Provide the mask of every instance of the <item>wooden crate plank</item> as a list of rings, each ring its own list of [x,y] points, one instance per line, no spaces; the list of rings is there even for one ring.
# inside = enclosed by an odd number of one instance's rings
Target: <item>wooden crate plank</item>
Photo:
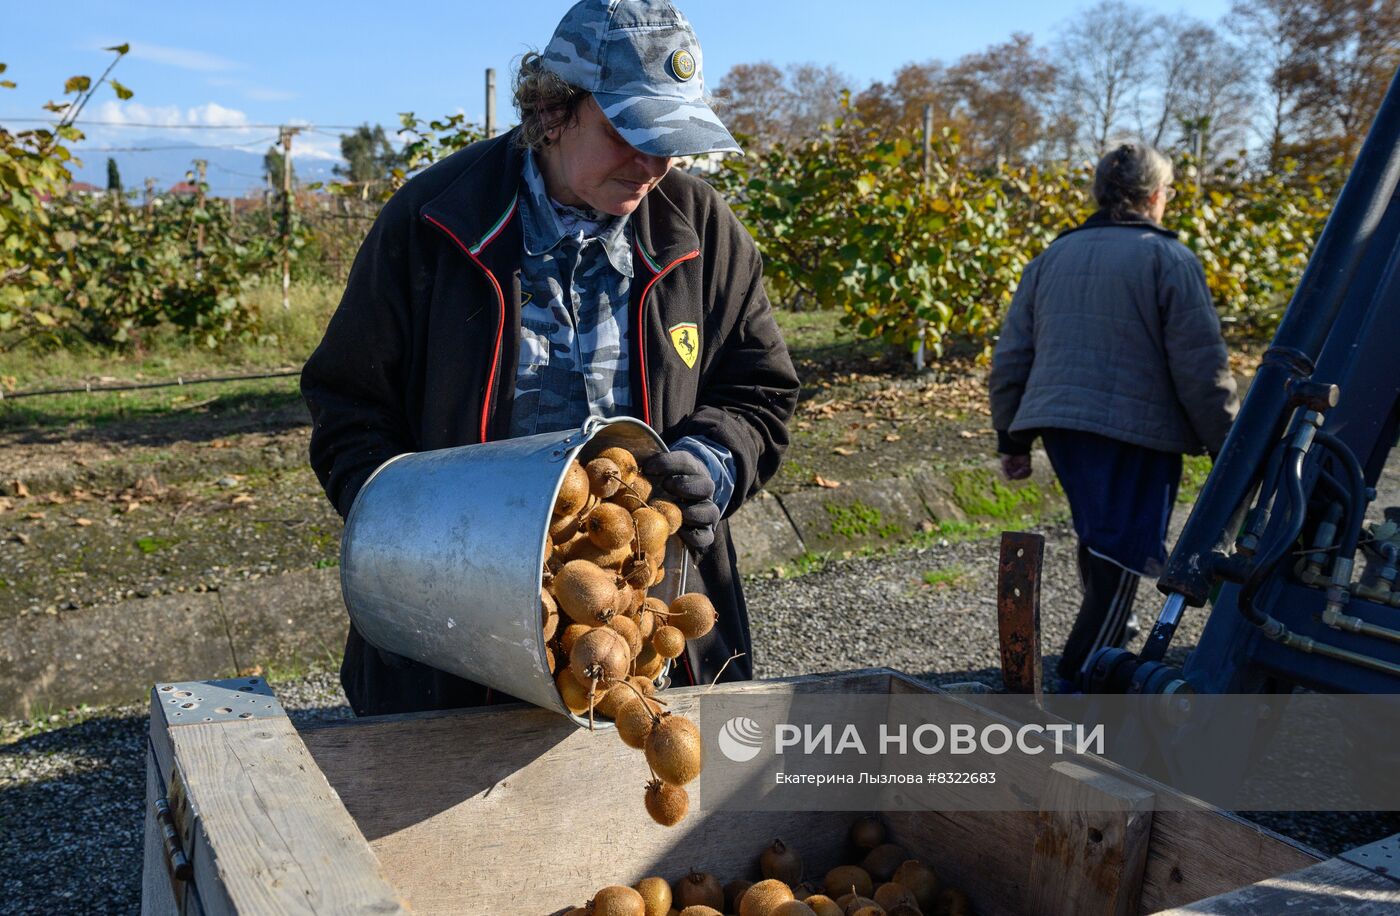
[[[1400,882],[1338,858],[1265,880],[1222,895],[1159,911],[1159,916],[1180,916],[1206,914],[1213,916],[1256,916],[1260,914],[1305,913],[1311,916],[1392,916],[1400,911]]]
[[[676,828],[658,827],[644,811],[643,792],[649,773],[642,753],[624,745],[610,730],[589,733],[554,713],[523,706],[365,719],[305,729],[303,740],[371,844],[396,888],[408,898],[415,912],[549,912],[582,902],[605,883],[630,884],[655,873],[672,881],[696,866],[723,878],[753,877],[758,854],[776,837],[799,849],[809,874],[819,876],[840,862],[847,831],[855,813],[756,812],[714,815],[732,826],[720,830],[700,816],[699,782],[690,784],[691,815]],[[888,693],[890,671],[880,669],[837,676],[811,676],[742,685],[747,692],[782,694],[825,692]],[[707,686],[667,691],[672,711],[691,715]],[[557,813],[565,809],[570,829],[561,835]],[[713,692],[733,692],[739,685],[717,685]],[[554,858],[568,844],[567,866]]]
[[[366,842],[286,717],[178,726],[171,730],[171,743],[191,802],[197,805],[196,832],[189,855],[195,869],[195,884],[210,905],[206,889],[217,881],[238,913],[320,912],[404,912],[402,901],[388,882]]]
[[[1076,916],[1080,914],[1110,914],[1124,916],[1137,913],[1150,834],[1155,794],[1135,785],[1071,761],[1061,761],[1051,765],[1052,772],[1042,804],[1031,861],[1027,911],[1038,916]]]
[[[1008,693],[1032,694],[1038,698],[1042,695],[1042,665],[1040,635],[1040,588],[1045,540],[1042,534],[1023,532],[1003,532],[1000,547],[997,605],[1002,674]]]
[[[1220,894],[1254,882],[1314,865],[1322,858],[1319,854],[1263,827],[1229,813],[1206,807],[1195,811],[1159,810],[1154,815],[1153,831],[1143,883],[1142,912],[1154,912]]]
[[[1019,916],[1023,913],[1028,884],[1027,861],[1035,830],[1035,812],[974,811],[956,812],[928,811],[899,811],[881,813],[889,831],[889,840],[935,869],[942,884],[958,888],[969,896],[979,916]]]

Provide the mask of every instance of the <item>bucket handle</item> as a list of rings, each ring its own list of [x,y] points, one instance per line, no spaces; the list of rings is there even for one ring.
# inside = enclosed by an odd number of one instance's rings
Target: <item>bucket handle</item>
[[[579,430],[560,441],[557,448],[553,451],[551,456],[554,461],[562,461],[572,449],[575,443],[581,441],[585,442],[592,438],[598,428],[605,425],[609,422],[606,418],[596,415],[591,415],[585,419]]]

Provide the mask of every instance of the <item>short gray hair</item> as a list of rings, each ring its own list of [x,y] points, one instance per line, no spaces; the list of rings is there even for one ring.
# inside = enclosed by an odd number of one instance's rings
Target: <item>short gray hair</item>
[[[1093,185],[1093,195],[1100,208],[1116,218],[1121,218],[1129,214],[1144,214],[1147,209],[1147,201],[1151,194],[1160,187],[1170,185],[1174,177],[1173,167],[1169,159],[1153,147],[1143,143],[1130,142],[1121,144],[1101,158],[1096,168]]]
[[[558,126],[568,126],[576,120],[578,106],[589,96],[588,92],[565,81],[544,66],[542,55],[532,51],[521,57],[514,79],[513,92],[514,102],[521,120],[517,140],[519,146],[538,151],[549,143],[547,133]]]

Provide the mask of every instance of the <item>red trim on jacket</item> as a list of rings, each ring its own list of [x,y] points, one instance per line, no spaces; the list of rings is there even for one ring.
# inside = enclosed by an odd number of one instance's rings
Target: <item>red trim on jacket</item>
[[[642,406],[642,421],[651,426],[651,417],[649,397],[649,388],[646,363],[646,341],[644,321],[644,314],[646,299],[652,288],[660,279],[681,263],[697,258],[701,253],[698,249],[678,257],[655,273],[644,289],[639,299],[636,325],[639,347],[639,376],[641,380]],[[650,267],[653,263],[638,243],[636,247],[643,259]]]
[[[491,364],[487,379],[481,414],[479,442],[489,441],[487,432],[491,411],[495,376],[498,370],[504,330],[505,302],[503,291],[495,275],[480,259],[477,254],[502,233],[514,211],[514,206],[491,236],[483,240],[475,251],[467,247],[451,230],[431,216],[425,215],[424,218],[448,235],[458,246],[486,275],[494,288],[498,301],[498,324]]]

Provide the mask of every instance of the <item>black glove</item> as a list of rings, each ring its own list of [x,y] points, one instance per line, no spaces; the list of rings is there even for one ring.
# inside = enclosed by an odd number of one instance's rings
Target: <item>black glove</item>
[[[677,535],[693,552],[700,553],[708,549],[714,542],[714,528],[720,518],[720,511],[713,499],[715,484],[703,462],[687,451],[677,450],[654,455],[643,463],[642,470],[649,477],[677,503],[682,512],[682,523]]]

